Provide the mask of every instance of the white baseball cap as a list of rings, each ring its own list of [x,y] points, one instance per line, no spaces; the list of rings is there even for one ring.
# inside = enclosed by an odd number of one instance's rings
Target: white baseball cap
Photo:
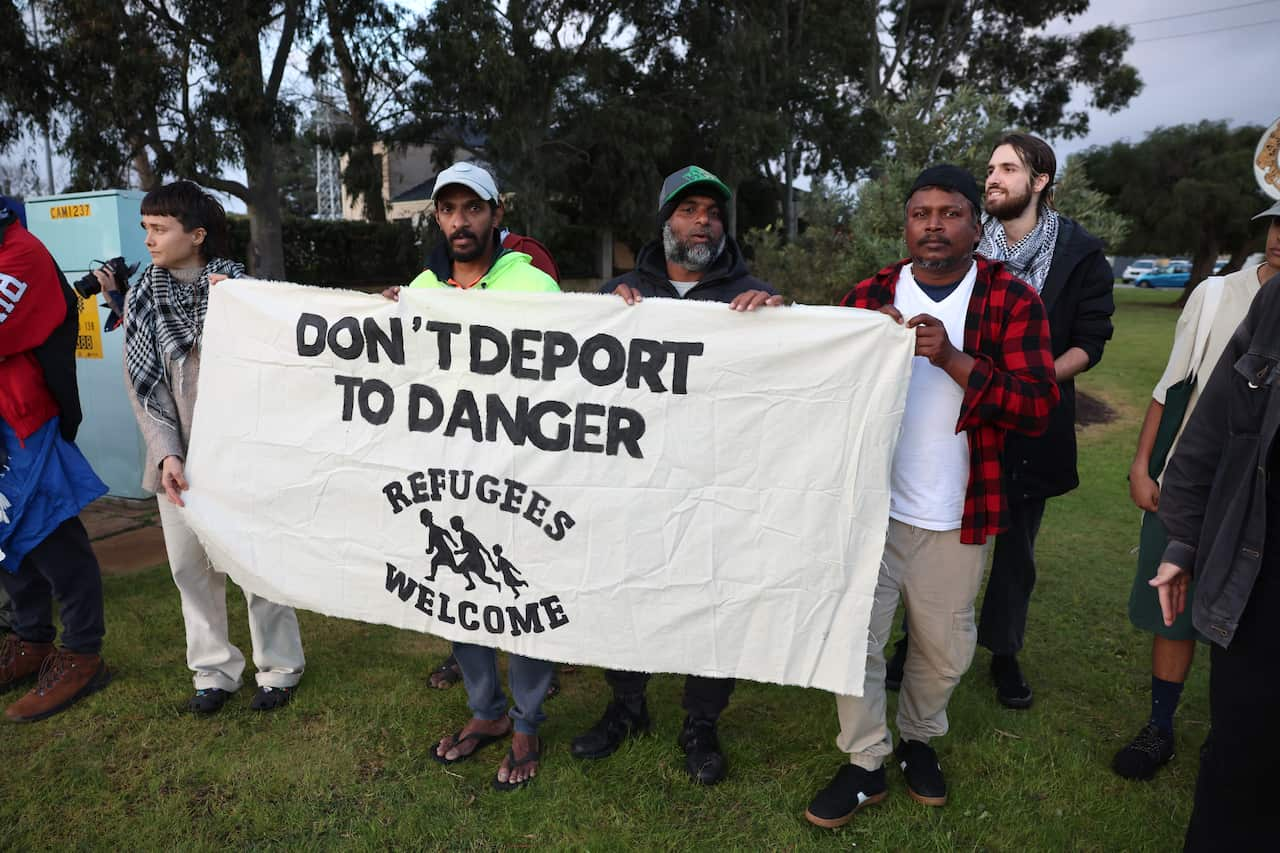
[[[472,162],[458,162],[441,172],[436,178],[431,197],[433,202],[445,187],[454,184],[463,185],[473,190],[483,201],[498,202],[499,198],[495,182],[489,172]]]
[[[1267,209],[1253,217],[1252,220],[1256,220],[1266,217],[1275,217],[1280,218],[1280,201],[1278,201]]]

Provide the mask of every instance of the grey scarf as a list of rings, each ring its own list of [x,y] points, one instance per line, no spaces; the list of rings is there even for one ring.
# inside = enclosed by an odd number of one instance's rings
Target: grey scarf
[[[1041,214],[1035,227],[1012,247],[1008,244],[1002,223],[994,217],[986,217],[977,252],[993,260],[1001,261],[1012,273],[1033,286],[1038,293],[1042,291],[1050,268],[1059,228],[1059,214],[1051,208],[1047,208]]]

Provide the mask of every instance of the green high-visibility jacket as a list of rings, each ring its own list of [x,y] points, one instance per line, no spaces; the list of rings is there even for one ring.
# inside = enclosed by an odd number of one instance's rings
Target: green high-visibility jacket
[[[499,249],[490,268],[478,283],[474,285],[475,289],[510,292],[560,292],[559,286],[550,276],[531,265],[531,256],[521,252]],[[447,281],[443,281],[430,269],[426,269],[410,282],[409,288],[438,288],[453,287]]]

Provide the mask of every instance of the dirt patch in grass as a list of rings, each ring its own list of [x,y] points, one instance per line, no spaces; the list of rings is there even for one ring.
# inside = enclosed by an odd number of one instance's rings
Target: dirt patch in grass
[[[1076,400],[1076,425],[1082,428],[1097,424],[1106,424],[1115,420],[1118,416],[1117,411],[1101,399],[1078,390]]]

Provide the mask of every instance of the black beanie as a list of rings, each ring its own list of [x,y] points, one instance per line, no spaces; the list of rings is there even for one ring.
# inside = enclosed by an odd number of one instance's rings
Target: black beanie
[[[940,164],[924,169],[915,180],[904,201],[909,200],[919,188],[936,187],[959,193],[967,199],[973,207],[977,215],[981,215],[981,197],[976,180],[967,170],[950,164]]]

